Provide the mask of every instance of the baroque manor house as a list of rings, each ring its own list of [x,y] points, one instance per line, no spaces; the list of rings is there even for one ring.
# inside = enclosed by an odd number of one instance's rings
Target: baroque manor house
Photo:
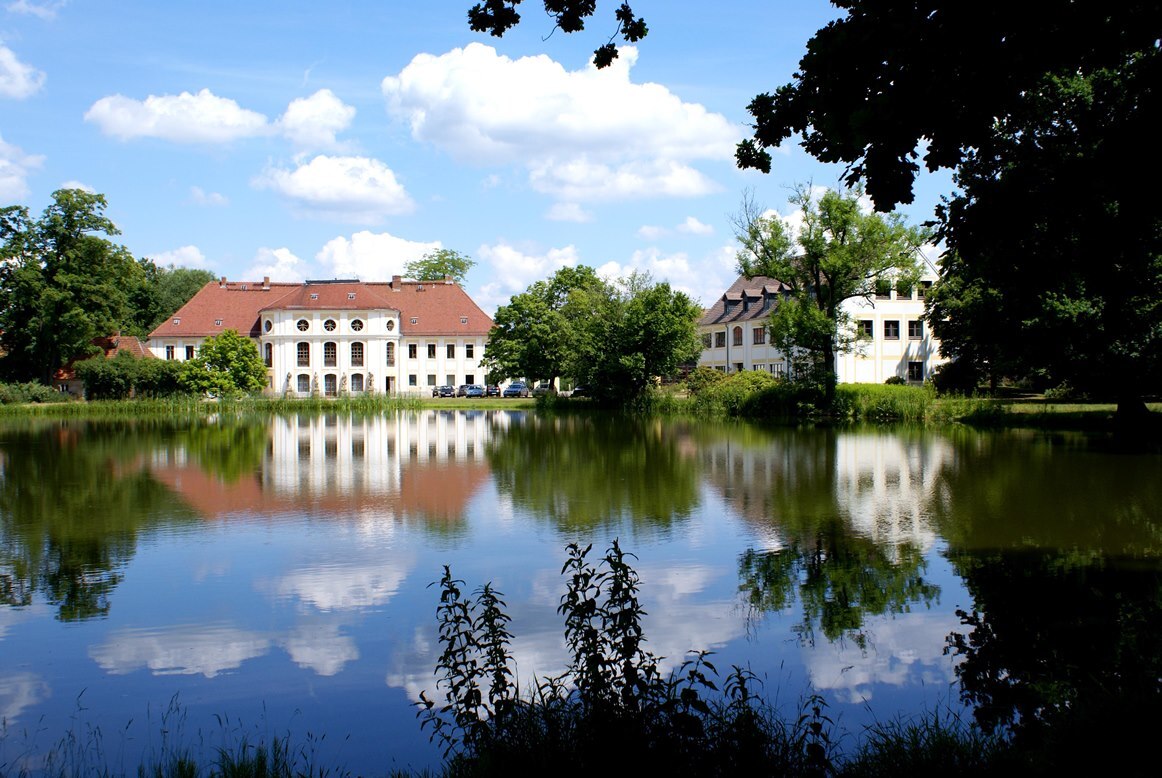
[[[837,379],[842,383],[881,383],[895,375],[911,383],[922,383],[935,367],[946,360],[939,355],[939,342],[932,337],[923,319],[925,291],[931,287],[934,277],[926,275],[914,288],[898,288],[890,283],[881,284],[870,301],[860,297],[848,299],[841,305],[856,329],[858,338],[854,350],[836,356]],[[763,276],[748,278],[741,276],[704,314],[699,323],[703,349],[698,363],[726,372],[757,370],[782,375],[786,372],[786,358],[770,341],[768,326],[770,314],[783,297],[784,285],[778,280]]]
[[[224,277],[203,287],[190,301],[149,335],[149,349],[159,359],[191,360],[205,339],[232,328],[256,343],[268,369],[268,393],[291,396],[400,393],[429,394],[435,385],[485,383],[480,362],[493,321],[451,278],[435,281],[406,281],[395,275],[391,282],[370,283],[355,280],[307,281],[302,283],[228,282]]]

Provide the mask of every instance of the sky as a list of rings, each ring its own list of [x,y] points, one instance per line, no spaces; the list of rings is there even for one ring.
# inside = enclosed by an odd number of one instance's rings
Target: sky
[[[487,313],[562,266],[589,265],[611,280],[641,270],[709,305],[737,276],[731,220],[747,191],[762,205],[789,215],[788,194],[795,185],[839,187],[842,168],[814,161],[792,139],[775,151],[771,174],[736,169],[734,146],[748,134],[746,106],[754,96],[790,82],[810,36],[839,13],[824,0],[633,0],[632,7],[649,24],[650,34],[634,47],[622,47],[613,67],[596,71],[591,52],[614,35],[613,0],[604,0],[581,34],[556,33],[538,0],[522,3],[522,23],[501,39],[469,30],[466,14],[472,0],[333,2],[0,0],[0,206],[22,204],[39,215],[60,187],[79,187],[104,194],[121,242],[135,255],[165,265],[204,268],[232,280],[387,279],[430,250],[449,247],[476,260],[464,286]],[[912,223],[925,221],[952,183],[940,172],[917,181],[916,202],[902,210]]]

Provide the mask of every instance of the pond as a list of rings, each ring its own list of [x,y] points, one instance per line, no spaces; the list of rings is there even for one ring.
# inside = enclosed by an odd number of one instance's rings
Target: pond
[[[1158,688],[1162,667],[1162,456],[1116,454],[1085,436],[1023,432],[773,429],[730,423],[515,412],[432,411],[374,416],[319,415],[114,422],[6,421],[0,428],[0,763],[35,765],[62,746],[127,771],[174,743],[210,754],[218,744],[288,735],[318,762],[368,774],[438,765],[441,754],[417,725],[415,701],[435,688],[437,582],[446,564],[470,589],[491,581],[508,605],[520,684],[563,671],[567,660],[559,605],[567,543],[592,544],[596,558],[617,538],[641,577],[648,649],[676,669],[690,651],[709,650],[719,670],[747,666],[762,679],[764,694],[794,719],[806,694],[822,694],[844,748],[871,723],[932,709],[972,716],[989,726],[1018,726]]]

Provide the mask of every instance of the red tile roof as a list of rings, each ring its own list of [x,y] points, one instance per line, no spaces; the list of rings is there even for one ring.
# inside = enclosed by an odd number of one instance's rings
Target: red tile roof
[[[259,336],[259,320],[261,311],[286,310],[398,310],[400,314],[400,330],[403,335],[487,335],[494,323],[458,284],[442,281],[404,281],[397,278],[391,282],[325,281],[297,283],[231,282],[211,282],[201,289],[189,302],[152,332],[149,337],[208,337],[230,328],[255,339]]]
[[[103,356],[107,358],[114,358],[118,353],[127,352],[136,358],[154,358],[142,340],[136,337],[117,334],[112,336],[93,338],[92,344],[100,348]],[[75,362],[80,360],[73,360],[55,371],[53,377],[54,381],[66,381],[75,379]]]

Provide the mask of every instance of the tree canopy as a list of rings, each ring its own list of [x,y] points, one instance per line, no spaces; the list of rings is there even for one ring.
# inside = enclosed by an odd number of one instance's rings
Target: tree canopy
[[[187,302],[206,284],[216,279],[216,274],[209,270],[172,266],[158,266],[151,259],[144,258],[137,261],[141,271],[139,279],[140,283],[129,292],[129,318],[122,332],[141,337],[146,336]]]
[[[755,136],[738,146],[738,164],[770,171],[769,148],[801,133],[803,147],[821,161],[845,163],[849,182],[862,181],[880,210],[911,200],[920,154],[927,169],[953,168],[958,191],[937,210],[938,233],[947,245],[941,283],[932,298],[931,325],[947,354],[973,361],[986,373],[1037,372],[1050,382],[1064,382],[1117,396],[1122,421],[1145,413],[1140,397],[1162,386],[1162,218],[1140,188],[1162,175],[1162,159],[1154,150],[1162,113],[1158,84],[1162,83],[1162,5],[1144,0],[1115,3],[1075,0],[1015,6],[842,0],[847,15],[816,32],[792,82],[751,102]]]
[[[459,284],[463,284],[468,272],[477,263],[469,257],[453,250],[442,248],[427,253],[419,259],[406,263],[404,269],[404,273],[407,277],[422,281],[443,280],[446,276],[450,276]]]
[[[126,319],[129,308],[128,291],[139,284],[140,268],[126,249],[107,239],[120,233],[105,215],[105,196],[76,189],[61,189],[53,193],[53,202],[38,220],[30,217],[27,207],[13,206],[0,209],[0,345],[6,353],[3,359],[4,372],[12,377],[49,383],[55,370],[74,358],[88,356],[97,350],[92,339],[113,333]]]
[[[862,206],[859,191],[837,192],[831,189],[818,196],[807,186],[799,186],[790,201],[799,208],[797,226],[793,229],[778,215],[769,216],[748,197],[735,221],[736,237],[743,247],[738,254],[739,271],[750,277],[761,275],[779,279],[789,290],[769,317],[772,340],[790,360],[797,361],[796,370],[808,369],[808,376],[822,381],[828,401],[832,400],[836,376],[835,355],[850,350],[856,339],[842,305],[844,301],[858,297],[872,299],[878,284],[894,282],[911,286],[920,274],[916,250],[930,237],[925,229],[907,225],[900,214],[881,215]]]
[[[591,267],[560,268],[550,279],[536,282],[497,311],[484,358],[488,371],[508,376],[552,380],[564,375],[590,385],[595,396],[618,402],[631,402],[642,395],[656,378],[675,374],[680,364],[696,361],[700,348],[695,326],[702,310],[687,296],[664,283],[656,283],[646,274],[635,274],[615,284],[602,280]]]
[[[254,342],[240,335],[237,331],[228,329],[218,335],[206,339],[193,360],[187,361],[182,377],[183,384],[191,391],[218,396],[231,396],[239,394],[252,394],[262,391],[267,385],[267,370]]]
[[[523,0],[483,0],[468,11],[469,26],[473,31],[487,32],[498,38],[521,21],[521,17],[516,8]],[[628,3],[624,2],[615,10],[616,28],[609,41],[594,51],[594,61],[597,68],[608,67],[618,55],[616,47],[611,41],[619,34],[626,43],[636,43],[648,35],[648,28],[643,18],[637,17]],[[596,9],[596,0],[543,0],[545,12],[555,20],[555,28],[567,33],[577,32],[583,30],[587,19],[593,15]]]

